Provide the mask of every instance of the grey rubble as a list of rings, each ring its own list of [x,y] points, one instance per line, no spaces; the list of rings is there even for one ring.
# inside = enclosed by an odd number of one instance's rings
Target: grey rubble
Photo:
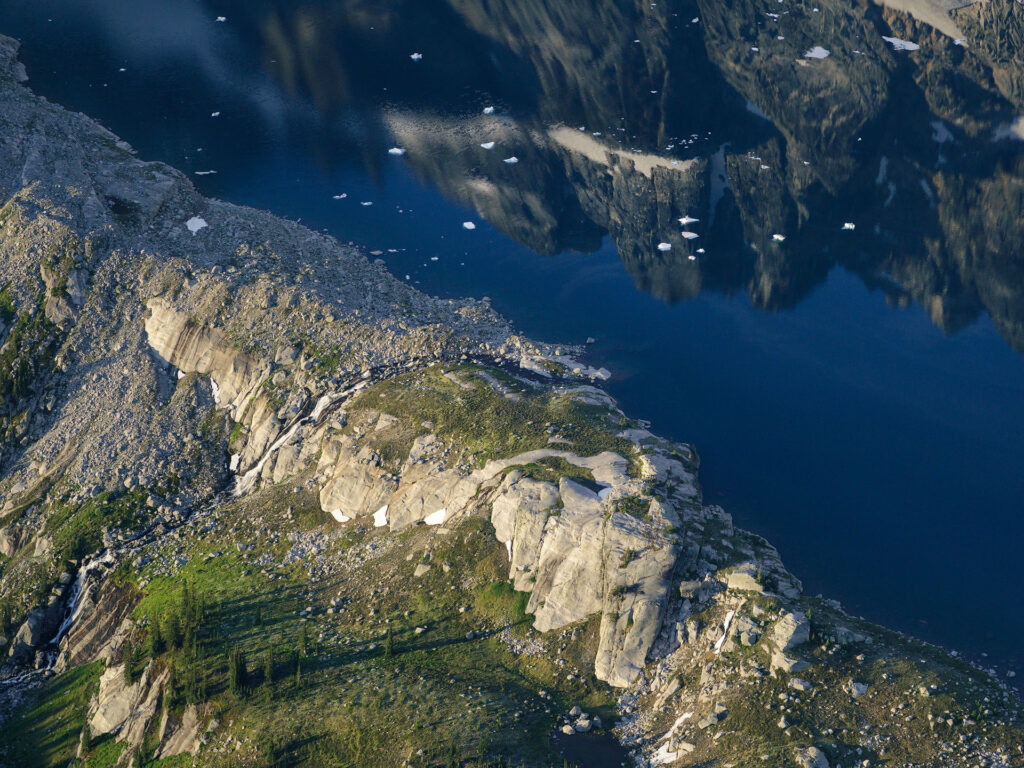
[[[173,168],[138,160],[128,146],[90,120],[50,105],[21,86],[13,41],[0,42],[0,188],[5,204],[0,211],[1,277],[22,317],[44,314],[57,344],[53,361],[7,419],[0,458],[5,596],[21,594],[24,617],[6,672],[20,671],[53,630],[71,575],[58,575],[43,607],[20,588],[55,547],[45,514],[52,489],[79,503],[107,489],[152,489],[174,475],[179,486],[147,501],[149,516],[136,531],[106,531],[104,546],[114,560],[145,567],[164,541],[203,536],[215,527],[217,499],[230,485],[250,493],[300,477],[337,525],[374,523],[398,533],[439,522],[448,533],[473,515],[484,515],[509,553],[508,578],[529,597],[537,649],[558,630],[600,613],[599,643],[591,661],[596,677],[620,689],[618,734],[641,764],[715,764],[747,755],[749,734],[771,743],[771,757],[804,765],[828,765],[825,749],[849,766],[856,755],[884,756],[897,745],[923,740],[948,765],[1020,765],[1020,740],[1003,739],[1020,717],[1005,688],[947,655],[847,616],[834,603],[808,599],[767,541],[735,528],[727,512],[701,502],[693,453],[630,424],[607,396],[567,374],[547,383],[542,372],[585,370],[561,350],[522,339],[482,302],[437,300],[411,289],[353,248],[262,212],[205,199]],[[520,383],[531,390],[558,387],[561,396],[598,407],[629,425],[618,436],[630,447],[583,456],[553,437],[551,446],[469,464],[464,447],[425,428],[396,466],[385,466],[372,439],[403,426],[403,415],[350,407],[354,395],[405,371],[422,372],[439,360],[452,369],[467,358],[524,369]],[[157,716],[163,677],[148,670],[131,685],[115,665],[102,675],[88,715],[90,729],[136,745]],[[88,583],[83,608],[61,645],[57,669],[115,657],[131,623],[130,605]],[[978,732],[954,731],[951,711],[930,712],[931,692],[962,685],[991,705]],[[310,578],[344,564],[357,569],[359,553],[331,554],[328,534],[294,534],[287,560],[310,560]],[[177,729],[161,728],[161,756],[202,750],[199,730],[215,727],[187,709]],[[530,478],[520,469],[547,457],[590,472],[600,493],[566,476],[552,483]],[[450,371],[452,386],[520,397],[485,371]],[[619,504],[633,498],[646,504],[642,517],[622,512]],[[162,574],[172,575],[182,563],[159,561]],[[424,577],[434,565],[421,561],[412,578]],[[206,223],[193,234],[185,224],[195,217]],[[403,545],[394,535],[378,551]]]

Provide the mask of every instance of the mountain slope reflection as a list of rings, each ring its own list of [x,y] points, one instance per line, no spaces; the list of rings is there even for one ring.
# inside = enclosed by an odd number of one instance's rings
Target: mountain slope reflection
[[[775,1],[648,3],[454,0],[442,11],[395,0],[369,13],[361,2],[316,3],[297,11],[275,10],[260,27],[290,93],[306,92],[316,104],[366,111],[373,97],[352,92],[353,71],[367,71],[366,57],[405,47],[418,24],[417,45],[430,49],[414,80],[390,88],[375,125],[408,150],[405,160],[421,178],[476,211],[502,232],[542,254],[595,250],[607,232],[637,286],[665,301],[682,300],[702,290],[746,291],[755,304],[769,310],[794,306],[838,264],[854,272],[898,303],[916,299],[943,330],[955,331],[986,311],[1013,347],[1024,351],[1024,193],[1022,145],[1012,127],[1024,109],[1020,39],[1024,9],[1010,0],[986,2],[952,12],[967,45],[893,8],[828,0],[813,10],[794,5],[780,15]],[[351,41],[383,34],[396,40],[372,51]],[[497,115],[480,114],[481,93],[505,106]],[[912,41],[928,54],[897,50],[883,38]],[[437,28],[421,22],[425,16],[446,21],[443,46]],[[680,217],[700,219],[683,230]],[[426,106],[421,94],[436,94]]]

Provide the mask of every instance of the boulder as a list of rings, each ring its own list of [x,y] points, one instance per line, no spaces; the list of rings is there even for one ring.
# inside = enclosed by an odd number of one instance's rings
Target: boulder
[[[813,746],[804,749],[798,753],[796,760],[800,768],[830,768],[829,762],[825,754],[818,748]]]
[[[760,571],[758,565],[748,562],[739,565],[731,572],[726,577],[727,588],[731,590],[739,590],[763,593],[764,590],[760,582]]]
[[[811,625],[805,614],[798,612],[791,612],[782,616],[776,623],[772,631],[772,643],[782,652],[788,651],[801,645],[809,640]]]

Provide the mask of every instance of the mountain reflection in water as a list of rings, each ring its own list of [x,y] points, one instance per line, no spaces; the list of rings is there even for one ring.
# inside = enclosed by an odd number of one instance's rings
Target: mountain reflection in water
[[[497,1],[453,0],[450,4],[395,0],[387,3],[270,3],[252,17],[269,67],[289,94],[309,100],[373,161],[381,162],[377,148],[396,141],[417,174],[456,201],[471,206],[501,232],[541,254],[596,250],[607,233],[637,286],[668,302],[686,299],[705,289],[748,293],[753,304],[769,310],[794,306],[840,264],[898,304],[917,300],[944,331],[956,331],[986,311],[1012,347],[1024,351],[1024,143],[1024,53],[1010,54],[1024,27],[1020,4],[991,2],[957,12],[966,45],[890,9],[833,1],[810,8],[794,3],[775,19],[776,2],[698,3]],[[927,58],[894,49],[883,33],[927,46]],[[430,66],[419,66],[394,54],[418,48],[428,51]],[[505,108],[483,115],[479,93],[490,95]],[[824,59],[806,55],[813,49],[828,51]]]

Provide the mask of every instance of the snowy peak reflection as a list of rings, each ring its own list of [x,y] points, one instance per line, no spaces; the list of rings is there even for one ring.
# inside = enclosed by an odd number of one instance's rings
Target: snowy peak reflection
[[[371,158],[393,143],[407,149],[402,161],[451,198],[470,205],[501,232],[543,254],[594,250],[608,234],[638,287],[666,301],[682,300],[704,290],[747,293],[753,303],[769,310],[794,306],[837,265],[855,272],[898,304],[919,301],[939,326],[952,332],[987,311],[1015,348],[1024,349],[1024,181],[1024,6],[1014,0],[990,0],[955,9],[948,0],[886,0],[885,5],[829,0],[812,4],[773,0],[667,0],[660,2],[557,0],[337,0],[305,4],[265,3],[253,16],[270,68],[291,95],[309,100]]]

